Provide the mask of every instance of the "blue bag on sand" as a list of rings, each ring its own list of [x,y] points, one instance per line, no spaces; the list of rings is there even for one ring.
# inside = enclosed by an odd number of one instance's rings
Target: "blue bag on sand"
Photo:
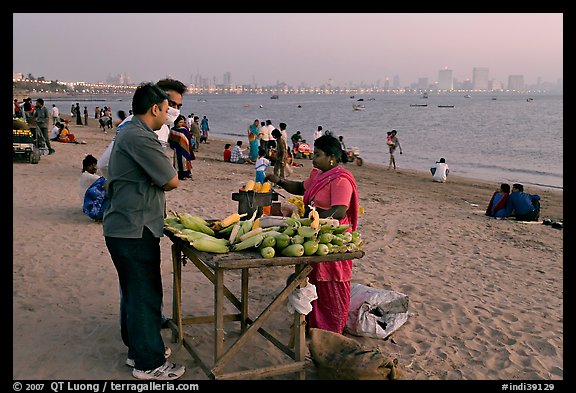
[[[106,189],[103,187],[106,181],[105,177],[102,176],[96,180],[87,190],[84,197],[83,208],[83,212],[91,218],[98,221],[102,221],[104,212],[109,204],[109,201]]]

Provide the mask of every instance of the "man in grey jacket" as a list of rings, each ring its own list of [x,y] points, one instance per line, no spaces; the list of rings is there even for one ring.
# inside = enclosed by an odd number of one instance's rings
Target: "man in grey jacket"
[[[55,150],[51,148],[50,140],[48,134],[48,127],[47,129],[49,115],[48,111],[44,105],[44,101],[41,97],[36,100],[36,105],[34,110],[33,117],[36,123],[37,137],[41,138],[43,139],[43,143],[49,151],[49,154],[54,154]]]

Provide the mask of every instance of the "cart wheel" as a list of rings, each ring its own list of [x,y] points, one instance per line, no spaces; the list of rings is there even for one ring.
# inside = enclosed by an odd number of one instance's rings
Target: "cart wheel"
[[[363,164],[363,159],[359,157],[358,158],[357,156],[356,161],[357,166],[362,166]]]

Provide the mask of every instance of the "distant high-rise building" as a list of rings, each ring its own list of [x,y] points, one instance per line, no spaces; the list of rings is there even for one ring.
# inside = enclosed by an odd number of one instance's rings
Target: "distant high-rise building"
[[[445,68],[445,69],[440,70],[438,76],[438,82],[437,89],[440,90],[453,90],[453,71],[449,69]]]
[[[223,76],[223,85],[226,86],[230,86],[231,84],[231,73],[229,72],[225,72]]]
[[[473,67],[473,89],[476,90],[487,91],[488,89],[489,73],[489,69],[485,67]]]
[[[493,79],[489,81],[489,90],[492,91],[496,91],[503,90],[503,85],[501,81],[494,79]]]
[[[397,75],[393,77],[393,83],[392,85],[394,89],[396,89],[400,88],[400,77]]]
[[[417,89],[426,90],[428,87],[428,78],[426,77],[420,77],[422,78],[418,78],[417,87]]]
[[[524,79],[523,75],[510,75],[508,79],[508,90],[517,91],[521,91],[525,89]]]

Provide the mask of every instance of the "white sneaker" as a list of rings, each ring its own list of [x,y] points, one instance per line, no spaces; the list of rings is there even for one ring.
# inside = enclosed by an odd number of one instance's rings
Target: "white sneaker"
[[[125,364],[130,367],[135,367],[135,363],[134,359],[128,358],[127,357]],[[164,355],[166,359],[171,355],[171,350],[170,348],[166,346]]]
[[[177,379],[182,376],[185,372],[185,366],[176,364],[166,361],[163,365],[153,370],[149,370],[145,371],[134,369],[132,373],[133,377],[144,380],[173,380]]]

